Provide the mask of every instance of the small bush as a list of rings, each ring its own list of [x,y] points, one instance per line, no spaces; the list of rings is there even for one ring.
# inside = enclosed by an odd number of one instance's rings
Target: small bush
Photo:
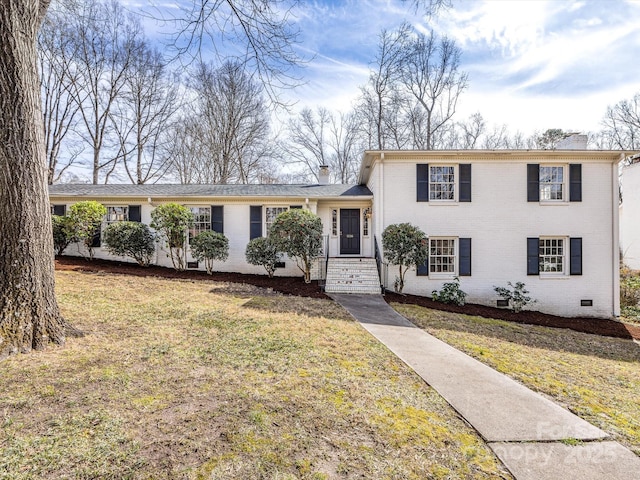
[[[207,273],[211,275],[213,271],[213,262],[217,260],[222,261],[226,260],[228,257],[229,243],[227,237],[220,233],[212,231],[203,231],[191,240],[191,254],[199,261],[204,261]]]
[[[386,227],[382,234],[382,239],[383,253],[386,260],[393,265],[398,265],[398,275],[395,280],[394,285],[394,290],[399,293],[402,293],[404,286],[404,281],[406,273],[410,267],[417,267],[425,262],[428,258],[427,237],[420,228],[409,223],[402,223],[400,224],[393,224]]]
[[[640,276],[625,268],[621,269],[620,288],[620,299],[621,307],[637,307],[640,302]]]
[[[175,269],[180,271],[185,269],[184,247],[187,236],[187,229],[193,225],[194,216],[190,209],[182,205],[175,203],[168,203],[157,206],[151,213],[152,220],[151,224],[151,228],[155,229],[158,234],[158,239],[164,240],[169,248],[169,256]]]
[[[281,261],[281,255],[278,249],[278,245],[269,238],[271,237],[259,237],[251,240],[247,245],[245,253],[246,260],[249,264],[263,266],[268,274],[269,278],[273,277],[277,263]]]
[[[521,311],[527,305],[536,301],[533,298],[527,295],[530,292],[524,288],[525,284],[521,282],[516,282],[515,286],[511,282],[507,282],[507,287],[498,287],[494,286],[494,291],[501,297],[508,302],[512,310],[517,313]]]
[[[309,210],[297,209],[291,209],[278,215],[271,226],[269,235],[278,246],[279,250],[295,261],[299,269],[303,272],[305,283],[311,283],[311,269],[314,259],[319,256],[322,250],[322,238],[323,228],[321,219]]]
[[[64,216],[52,215],[53,236],[54,250],[56,255],[62,255],[68,245],[75,240],[71,231],[72,229],[69,217]]]
[[[109,253],[114,255],[132,257],[140,266],[147,266],[151,263],[155,250],[155,237],[147,225],[137,222],[124,221],[110,224],[103,232],[103,240]]]
[[[94,254],[93,247],[94,238],[99,235],[102,221],[107,212],[106,207],[97,201],[82,201],[70,206],[67,216],[66,226],[69,234],[73,239],[72,241],[83,242],[89,254],[89,258],[92,259]]]
[[[465,305],[466,293],[460,289],[460,283],[458,278],[456,277],[453,282],[444,283],[442,288],[440,291],[434,290],[432,292],[432,299],[439,302],[461,306]]]

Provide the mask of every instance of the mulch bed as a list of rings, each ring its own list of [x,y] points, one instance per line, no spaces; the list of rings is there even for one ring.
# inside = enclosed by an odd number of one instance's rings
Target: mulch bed
[[[265,275],[254,275],[235,273],[215,272],[210,276],[206,272],[193,270],[179,271],[170,268],[157,266],[143,267],[130,263],[95,259],[90,261],[80,257],[63,257],[56,257],[55,266],[56,270],[65,270],[99,272],[144,276],[184,279],[212,280],[222,282],[242,283],[271,289],[285,294],[315,298],[328,298],[321,290],[316,281],[306,285],[301,277],[279,277],[269,278]],[[532,311],[513,312],[509,310],[474,304],[459,306],[440,303],[425,297],[387,292],[385,298],[388,303],[394,302],[408,304],[413,304],[444,311],[504,320],[512,322],[570,329],[576,331],[606,336],[640,340],[640,327],[609,319],[569,317],[563,317]]]

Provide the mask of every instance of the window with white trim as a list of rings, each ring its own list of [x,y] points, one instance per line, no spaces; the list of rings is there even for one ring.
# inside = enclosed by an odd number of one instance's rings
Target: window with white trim
[[[539,179],[540,201],[561,201],[565,200],[565,179],[564,166],[541,166],[539,168]]]
[[[566,239],[561,237],[559,238],[539,238],[539,272],[542,274],[546,273],[559,274],[564,274],[566,271]]]
[[[372,209],[368,208],[363,210],[363,224],[362,228],[363,236],[366,236],[365,237],[369,236],[369,221],[371,214],[371,210]]]
[[[455,238],[429,238],[429,274],[439,274],[454,275],[457,271],[457,263],[456,240]]]
[[[189,207],[194,217],[193,225],[189,229],[188,241],[190,245],[192,239],[202,232],[205,231],[211,230],[211,207]]]
[[[278,215],[289,210],[289,207],[265,207],[265,229],[266,235],[268,238],[269,234],[270,228],[273,223]]]
[[[455,167],[452,165],[429,165],[429,200],[434,200],[455,201]]]
[[[105,217],[105,221],[107,226],[112,223],[120,222],[129,220],[129,206],[106,206],[107,212]]]
[[[332,236],[337,236],[338,234],[338,210],[336,209],[332,209]]]

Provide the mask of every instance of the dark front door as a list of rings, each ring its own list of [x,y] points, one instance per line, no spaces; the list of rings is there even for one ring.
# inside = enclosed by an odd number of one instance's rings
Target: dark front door
[[[340,254],[349,254],[360,255],[360,209],[340,209]]]

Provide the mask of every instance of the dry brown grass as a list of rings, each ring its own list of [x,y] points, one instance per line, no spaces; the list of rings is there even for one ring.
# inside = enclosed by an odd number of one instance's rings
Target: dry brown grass
[[[248,286],[70,272],[57,272],[59,302],[67,319],[88,333],[86,337],[69,339],[65,347],[10,358],[0,364],[0,479],[110,478],[285,479],[382,478],[510,478],[481,440],[434,391],[330,301],[285,297]]]
[[[514,378],[530,388],[548,395],[583,418],[611,434],[614,438],[640,454],[640,345],[632,340],[619,339],[575,332],[570,330],[520,324],[443,312],[414,306],[395,304],[394,308],[428,332],[494,368]]]

